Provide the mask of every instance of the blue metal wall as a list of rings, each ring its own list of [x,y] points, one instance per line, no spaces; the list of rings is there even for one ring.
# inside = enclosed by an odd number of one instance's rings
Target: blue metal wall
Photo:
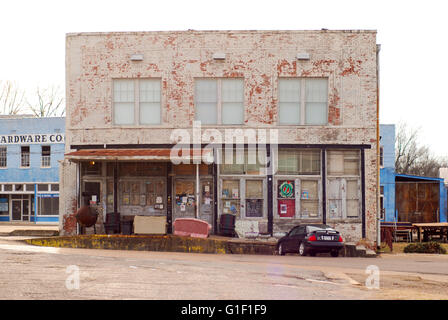
[[[380,135],[381,137],[380,144],[383,148],[383,168],[380,169],[380,185],[384,187],[384,198],[385,218],[383,221],[393,222],[397,219],[395,211],[395,180],[397,175],[395,171],[395,125],[391,124],[392,125],[380,125]],[[400,175],[401,176],[406,176],[415,179],[416,181],[421,180],[430,180],[439,183],[440,196],[439,203],[439,216],[440,222],[447,222],[447,190],[444,185],[443,180],[439,178],[421,177],[416,176]]]
[[[395,217],[395,125],[391,124],[392,125],[380,125],[380,144],[383,148],[383,166],[380,170],[380,185],[384,187],[384,198],[385,218],[386,219],[382,221],[394,221]]]

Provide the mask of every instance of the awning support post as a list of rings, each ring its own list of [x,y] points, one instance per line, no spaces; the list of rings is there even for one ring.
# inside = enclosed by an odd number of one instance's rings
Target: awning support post
[[[196,205],[195,218],[198,219],[199,215],[199,193],[200,187],[199,182],[200,184],[199,175],[199,164],[196,164],[196,199]]]

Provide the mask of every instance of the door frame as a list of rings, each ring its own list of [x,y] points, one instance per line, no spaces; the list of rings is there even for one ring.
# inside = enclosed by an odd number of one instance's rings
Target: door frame
[[[10,199],[10,204],[9,204],[11,209],[10,214],[10,220],[11,222],[15,222],[30,221],[31,215],[32,210],[31,209],[32,204],[31,200],[31,196],[28,194],[22,194],[18,195],[22,198],[18,199],[13,199],[13,196],[18,194],[11,194]],[[14,211],[13,202],[15,201],[19,201],[20,203],[20,219],[13,219],[13,209]],[[25,216],[28,216],[28,220],[23,220],[24,214],[23,210],[24,208],[23,202],[28,200],[28,214]],[[26,198],[22,197],[26,195]]]
[[[196,192],[196,178],[197,177],[184,175],[180,175],[178,176],[172,176],[171,190],[172,192],[172,218],[173,222],[177,218],[176,213],[176,181],[189,181],[193,182],[194,186],[194,191]],[[199,176],[199,183],[201,188],[202,182],[206,181],[211,183],[210,194],[212,199],[210,204],[212,212],[212,224],[211,222],[212,230],[212,234],[214,231],[216,209],[215,205],[216,201],[214,191],[215,187],[215,183],[214,179],[212,175],[208,175],[204,176]],[[201,208],[203,197],[202,190],[200,187],[199,193],[199,197],[196,197],[196,193],[194,193],[195,199],[195,205],[199,206],[198,213],[199,214],[198,219],[201,219]]]

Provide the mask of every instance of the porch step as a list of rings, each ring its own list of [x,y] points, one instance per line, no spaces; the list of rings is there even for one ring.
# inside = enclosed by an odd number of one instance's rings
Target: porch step
[[[59,231],[53,230],[38,230],[26,229],[22,230],[18,229],[13,231],[9,233],[9,236],[27,236],[46,237],[57,236],[59,235]]]
[[[23,224],[0,224],[0,236],[27,236],[44,237],[48,237],[55,236],[59,235],[59,230],[58,226],[41,225],[31,224],[27,224],[21,223]]]
[[[357,245],[353,243],[346,243],[341,251],[341,256],[350,257],[361,257],[372,258],[377,257],[377,255],[375,251],[369,249],[362,245]]]

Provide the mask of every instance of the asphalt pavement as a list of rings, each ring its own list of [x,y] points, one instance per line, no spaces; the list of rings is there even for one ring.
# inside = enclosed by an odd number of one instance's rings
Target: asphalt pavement
[[[21,241],[25,237],[0,237],[0,299],[155,299],[159,300],[182,299],[214,300],[313,299],[349,300],[388,299],[448,299],[448,255],[420,255],[416,254],[388,255],[384,254],[377,258],[363,258],[301,257],[294,255],[280,256],[184,253],[112,250],[55,248],[31,246]]]

